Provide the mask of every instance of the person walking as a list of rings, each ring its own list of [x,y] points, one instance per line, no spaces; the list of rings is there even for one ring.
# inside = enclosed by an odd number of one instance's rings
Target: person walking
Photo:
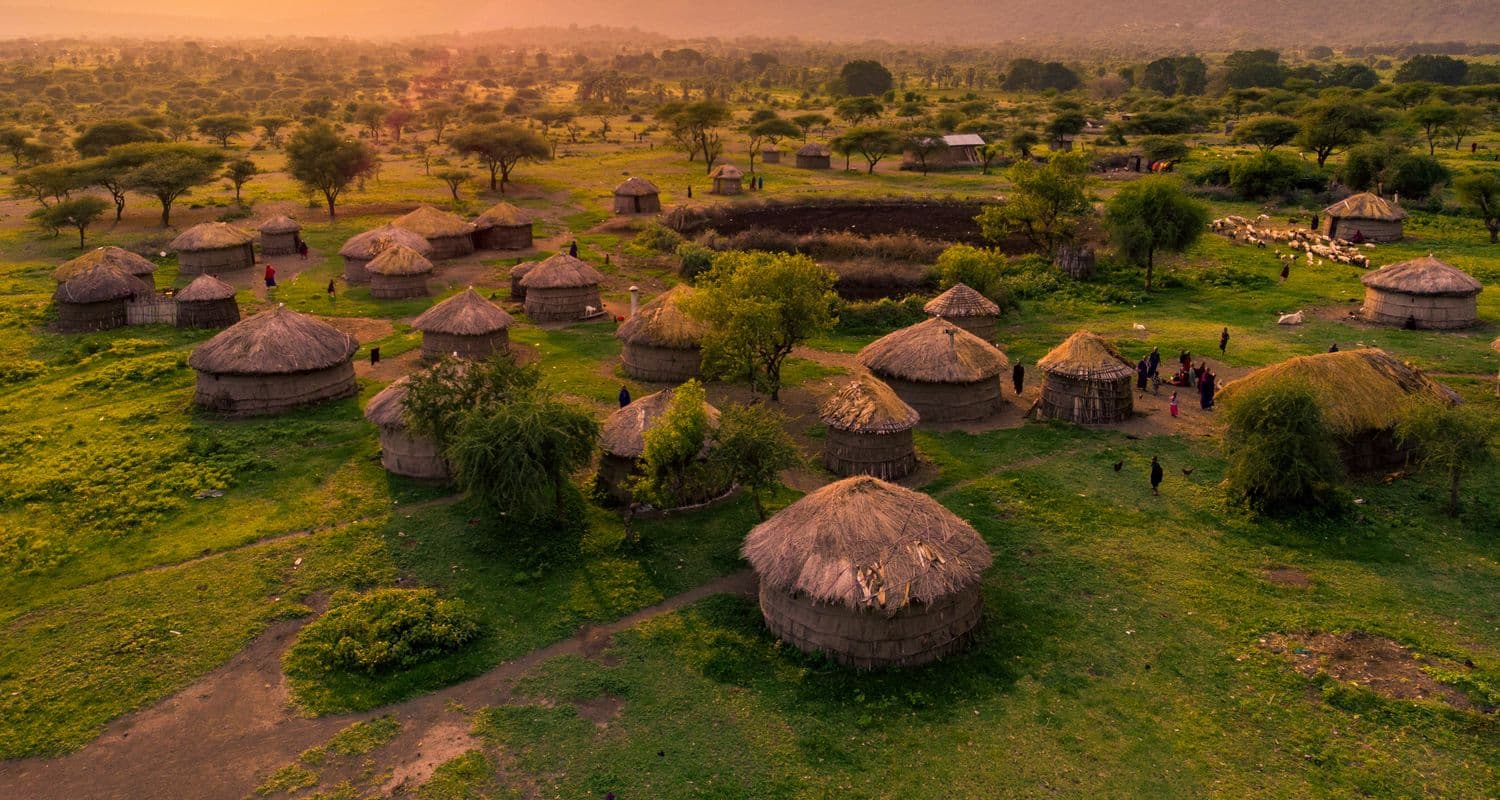
[[[569,249],[569,255],[574,258],[578,258],[578,245],[576,240],[571,242]]]
[[[1311,217],[1311,223],[1310,228],[1315,231],[1319,229],[1319,217],[1317,212],[1314,212]]]
[[[1201,410],[1209,410],[1211,403],[1212,382],[1211,373],[1205,367],[1200,374],[1198,382],[1198,390]]]
[[[1163,480],[1164,472],[1157,457],[1153,456],[1150,469],[1150,481],[1153,495],[1159,495],[1159,487]]]
[[[1219,340],[1219,347],[1222,356],[1225,353],[1230,336],[1227,326],[1222,330]]]
[[[305,241],[298,237],[296,244],[296,249],[302,261],[307,261],[309,256],[309,248]]]
[[[1022,393],[1024,382],[1024,368],[1021,363],[1017,362],[1013,367],[1012,372],[1012,380],[1015,393],[1019,398]]]
[[[268,290],[273,289],[277,286],[276,279],[276,271],[273,265],[267,263],[264,273],[264,281],[265,285]]]
[[[618,394],[618,402],[620,407],[623,408],[627,406],[632,402],[632,398],[627,386],[622,385]]]
[[[1289,262],[1283,259],[1280,274],[1280,282],[1285,283],[1289,277]]]
[[[326,290],[327,296],[330,302],[334,302],[336,295],[336,288],[335,279],[330,278]]]
[[[1142,357],[1138,362],[1136,366],[1137,378],[1137,388],[1141,393],[1142,398],[1147,386],[1149,371],[1146,357]]]
[[[1190,388],[1193,384],[1192,377],[1192,359],[1189,351],[1184,349],[1180,351],[1179,360],[1182,372],[1187,376],[1187,384]]]
[[[1169,402],[1170,417],[1177,418],[1179,415],[1178,393],[1173,390]]]

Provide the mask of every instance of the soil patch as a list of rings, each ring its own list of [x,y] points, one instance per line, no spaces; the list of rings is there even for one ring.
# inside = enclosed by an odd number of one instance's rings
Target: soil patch
[[[1327,633],[1271,634],[1261,639],[1261,646],[1270,651],[1291,658],[1295,670],[1311,679],[1321,674],[1341,682],[1366,689],[1388,699],[1409,700],[1434,700],[1458,709],[1476,710],[1475,705],[1466,694],[1433,678],[1423,667],[1427,665],[1462,670],[1465,666],[1438,661],[1418,654],[1388,638],[1369,633],[1356,631],[1344,634]]]
[[[1312,587],[1312,580],[1308,574],[1297,568],[1286,566],[1266,567],[1263,572],[1266,580],[1274,585],[1291,588],[1306,589]]]
[[[597,697],[591,698],[573,703],[579,717],[594,723],[596,727],[601,729],[605,728],[622,713],[625,703],[623,699],[609,695],[604,695]]]

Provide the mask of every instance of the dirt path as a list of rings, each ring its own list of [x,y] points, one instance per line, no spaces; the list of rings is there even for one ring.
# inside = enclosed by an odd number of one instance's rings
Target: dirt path
[[[513,682],[541,662],[567,653],[600,658],[614,634],[660,614],[669,613],[716,593],[752,594],[756,583],[749,571],[725,576],[605,625],[587,626],[571,637],[509,661],[472,680],[403,703],[360,714],[334,715],[312,719],[295,716],[279,661],[306,619],[276,623],[233,659],[182,692],[146,710],[115,720],[99,738],[78,752],[57,758],[0,762],[0,797],[46,800],[242,798],[250,795],[269,773],[295,760],[304,749],[320,744],[351,723],[388,713],[402,723],[402,733],[370,755],[383,769],[391,771],[384,790],[421,782],[436,765],[471,748],[467,711],[507,700]]]

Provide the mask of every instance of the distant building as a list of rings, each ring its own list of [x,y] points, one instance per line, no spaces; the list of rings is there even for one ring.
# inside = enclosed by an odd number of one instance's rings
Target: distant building
[[[986,144],[983,138],[977,134],[952,134],[939,137],[942,146],[937,148],[926,157],[926,169],[955,169],[981,166],[982,162],[978,150]],[[901,169],[921,169],[922,161],[915,150],[907,149],[903,154]]]

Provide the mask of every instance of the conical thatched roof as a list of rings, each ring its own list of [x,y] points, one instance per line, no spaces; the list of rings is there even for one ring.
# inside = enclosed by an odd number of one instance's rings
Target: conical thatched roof
[[[432,206],[424,204],[393,221],[393,225],[407,230],[429,239],[436,238],[468,235],[474,231],[474,225],[454,214],[440,210]]]
[[[956,284],[927,303],[923,310],[930,315],[948,318],[973,317],[997,317],[1000,312],[999,306],[974,289],[962,283]]]
[[[1401,207],[1372,193],[1367,192],[1353,195],[1329,206],[1323,212],[1325,216],[1335,218],[1344,218],[1367,219],[1392,222],[1405,219],[1408,215]]]
[[[145,283],[118,266],[108,263],[98,263],[78,272],[56,287],[53,298],[58,302],[79,304],[111,301],[135,296],[146,291]]]
[[[365,418],[376,425],[384,427],[405,428],[404,405],[410,381],[410,375],[398,378],[375,395],[367,404],[364,411]]]
[[[796,156],[811,157],[825,157],[831,155],[831,151],[827,146],[817,143],[809,143],[804,145],[796,151]]]
[[[920,420],[919,413],[899,397],[888,385],[871,375],[866,374],[857,377],[828,399],[820,409],[820,418],[831,428],[858,433],[892,433],[912,429]]]
[[[1377,347],[1297,357],[1259,369],[1224,386],[1219,398],[1228,403],[1252,388],[1273,383],[1304,382],[1317,397],[1326,421],[1335,432],[1346,435],[1368,430],[1383,430],[1393,427],[1404,403],[1411,398],[1426,398],[1450,404],[1458,402],[1458,395],[1447,387],[1427,377],[1418,369]]]
[[[199,371],[221,374],[284,374],[322,370],[350,360],[359,345],[353,337],[316,318],[276,306],[239,322],[221,332],[194,350],[189,359],[189,365]]]
[[[632,176],[617,186],[614,191],[614,195],[636,197],[654,195],[659,193],[658,188],[649,181],[638,176]]]
[[[528,289],[573,288],[596,286],[604,280],[602,274],[583,261],[575,257],[563,253],[549,257],[524,274],[520,282],[522,287]]]
[[[974,335],[940,318],[933,318],[892,333],[866,346],[858,355],[859,363],[877,373],[915,382],[932,383],[971,383],[996,377],[1009,368],[1009,360],[1002,351]]]
[[[1077,379],[1110,381],[1134,376],[1135,366],[1099,335],[1086,330],[1081,330],[1074,333],[1037,362],[1037,366],[1045,372]]]
[[[427,239],[406,229],[389,224],[352,236],[339,251],[339,255],[349,258],[371,260],[382,251],[396,245],[403,245],[425,255],[431,252],[431,246]]]
[[[476,228],[481,230],[496,227],[517,227],[531,225],[533,221],[531,215],[519,208],[507,202],[502,201],[491,207],[476,217],[473,223]]]
[[[621,325],[616,334],[617,338],[629,343],[656,347],[685,349],[699,347],[706,330],[706,325],[690,316],[680,308],[680,302],[694,291],[689,286],[679,284],[641,307],[636,314]]]
[[[976,584],[993,561],[989,548],[974,528],[930,497],[869,476],[857,476],[838,481],[810,493],[749,531],[741,551],[765,585],[825,603],[840,604],[856,610],[877,608],[890,614],[915,602],[927,604]]]
[[[236,289],[230,284],[208,274],[201,274],[175,295],[176,299],[180,302],[202,302],[221,301],[235,297]]]
[[[120,268],[130,275],[149,280],[158,267],[155,263],[139,255],[115,246],[105,246],[85,253],[62,264],[52,274],[53,279],[60,283],[78,274],[101,264],[109,264]]]
[[[743,177],[743,171],[735,165],[725,163],[717,166],[711,171],[709,177],[715,179],[739,179]]]
[[[1484,288],[1480,282],[1468,274],[1430,255],[1428,256],[1385,266],[1364,275],[1360,280],[1364,285],[1378,289],[1413,295],[1451,295],[1466,296],[1479,293]]]
[[[210,251],[237,247],[253,243],[254,239],[253,235],[239,228],[224,222],[209,222],[196,225],[179,234],[169,245],[170,249],[181,252]]]
[[[508,313],[470,287],[429,309],[414,320],[413,327],[421,332],[465,336],[485,335],[510,328],[514,320]]]
[[[389,276],[421,275],[431,273],[434,268],[433,264],[419,252],[402,244],[397,244],[380,252],[366,265],[366,269],[371,273]]]
[[[258,229],[261,233],[280,234],[299,232],[301,228],[300,223],[288,216],[278,215],[265,220],[259,224]]]
[[[606,454],[632,459],[640,457],[644,451],[646,431],[652,427],[670,405],[675,393],[675,389],[667,389],[645,396],[614,412],[608,417],[601,429],[601,448]],[[704,403],[711,426],[716,426],[720,413],[714,406]]]

